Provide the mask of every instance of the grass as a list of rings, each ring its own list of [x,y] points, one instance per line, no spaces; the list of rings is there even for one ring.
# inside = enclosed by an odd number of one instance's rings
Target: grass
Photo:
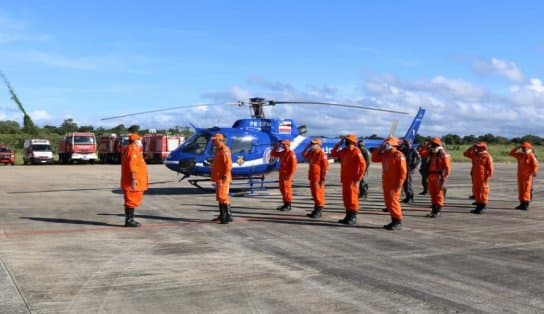
[[[488,151],[493,158],[494,162],[515,162],[516,159],[507,155],[514,146],[515,145],[508,145],[492,144],[488,146]],[[451,157],[451,160],[457,162],[468,162],[471,160],[463,156],[464,151],[471,145],[451,145],[446,148]],[[537,157],[542,158],[544,155],[544,146],[536,146],[534,149],[536,153]]]

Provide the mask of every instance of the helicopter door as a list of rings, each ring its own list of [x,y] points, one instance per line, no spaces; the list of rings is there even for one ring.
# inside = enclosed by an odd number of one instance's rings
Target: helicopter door
[[[229,145],[232,155],[233,159],[233,163],[236,163],[242,167],[245,161],[255,159],[254,152],[254,138],[251,136],[234,136],[230,138],[230,145]]]

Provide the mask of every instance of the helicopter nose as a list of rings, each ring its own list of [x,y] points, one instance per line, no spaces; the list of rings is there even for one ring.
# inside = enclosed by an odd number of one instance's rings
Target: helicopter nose
[[[188,172],[192,170],[196,164],[196,160],[194,158],[191,158],[187,159],[181,159],[178,164],[179,171],[183,173]]]

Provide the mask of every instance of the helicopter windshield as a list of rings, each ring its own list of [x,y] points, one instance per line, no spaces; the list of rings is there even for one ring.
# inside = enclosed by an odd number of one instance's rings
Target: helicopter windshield
[[[181,152],[188,153],[199,154],[203,154],[205,150],[210,139],[210,134],[204,133],[202,134],[196,134],[192,136],[180,147]]]

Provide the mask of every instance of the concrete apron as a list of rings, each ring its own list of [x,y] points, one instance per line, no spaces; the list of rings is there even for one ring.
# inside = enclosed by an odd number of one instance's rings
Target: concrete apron
[[[31,313],[24,299],[20,293],[6,266],[4,264],[2,260],[0,260],[0,312],[5,313]]]

